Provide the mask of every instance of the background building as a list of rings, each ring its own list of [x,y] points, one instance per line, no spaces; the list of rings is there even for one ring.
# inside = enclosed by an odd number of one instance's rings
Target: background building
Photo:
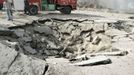
[[[78,0],[78,1],[79,6],[83,7],[82,6],[86,7],[90,7],[101,8],[106,8],[118,11],[122,12],[133,13],[134,13],[134,0]]]

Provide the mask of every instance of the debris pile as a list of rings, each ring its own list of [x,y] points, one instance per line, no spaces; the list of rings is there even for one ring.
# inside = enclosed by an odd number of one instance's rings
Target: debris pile
[[[33,24],[31,25],[30,25],[22,27],[15,27],[11,28],[13,27],[10,28],[12,32],[13,30],[16,35],[17,40],[16,40],[19,44],[16,46],[18,50],[16,50],[27,55],[34,55],[42,59],[43,59],[47,56],[53,56],[59,53],[59,52],[62,48],[62,47],[59,40],[55,37],[54,32],[55,31],[50,28],[52,27],[46,26],[42,26]]]
[[[105,36],[105,32],[108,28],[108,24],[106,23],[95,23],[91,21],[76,22],[72,21],[66,21],[68,22],[64,22],[66,23],[60,26],[59,27],[60,30],[62,35],[61,39],[63,40],[63,43],[69,47],[73,48],[73,50],[77,52],[76,54],[80,55],[84,53],[94,53],[104,51],[110,51],[111,45],[111,38],[106,35]]]
[[[132,37],[133,34],[129,34],[124,30],[129,31],[124,26],[121,30],[117,28],[121,28],[114,24],[118,24],[118,22],[116,23],[96,22],[92,20],[87,20],[67,19],[58,19],[52,18],[54,19],[40,19],[35,21],[30,24],[15,26],[14,26],[7,28],[1,27],[0,30],[0,47],[3,49],[0,49],[0,54],[1,58],[2,62],[0,62],[1,67],[0,68],[1,69],[0,73],[10,75],[19,74],[44,75],[48,69],[48,65],[45,63],[48,61],[45,61],[48,56],[63,57],[68,58],[71,64],[70,66],[75,65],[75,67],[80,66],[88,66],[108,64],[112,63],[112,59],[109,57],[114,56],[123,56],[128,54],[128,51],[121,49],[117,47],[116,43],[120,44],[116,41],[122,42],[127,41],[131,41]],[[51,67],[55,69],[56,67],[56,74],[58,68],[60,71],[60,67],[54,64],[54,65],[49,63],[49,66],[52,65]],[[48,70],[51,70],[50,66]],[[59,65],[63,67],[60,63]],[[113,46],[114,43],[116,46]],[[120,39],[121,37],[121,40],[117,40]],[[68,64],[67,67],[68,69]],[[5,67],[4,69],[2,68]]]
[[[28,55],[28,54],[43,56],[53,56],[59,54],[63,55],[68,58],[69,58],[70,55],[79,55],[87,53],[107,52],[110,51],[111,51],[111,37],[107,36],[105,33],[108,29],[109,28],[107,23],[95,23],[92,21],[87,21],[69,20],[61,20],[55,19],[53,20],[47,19],[43,20],[33,22],[31,25],[20,26],[12,27],[9,28],[9,32],[14,32],[16,36],[14,36],[15,38],[14,37],[15,42],[17,42],[20,44],[17,46],[17,50],[23,53]],[[14,39],[9,39],[12,40]],[[11,37],[10,35],[9,37]]]
[[[74,56],[80,55],[82,54],[89,53],[106,52],[111,51],[111,37],[107,36],[105,33],[109,28],[107,23],[96,23],[92,21],[84,20],[83,21],[67,19],[66,20],[56,19],[45,19],[41,20],[35,21],[31,24],[27,24],[22,26],[18,26],[10,27],[2,32],[1,33],[2,37],[8,37],[5,39],[13,42],[17,42],[15,46],[16,50],[27,55],[32,55],[43,58],[47,56],[53,56],[58,55],[63,56],[70,59]]]

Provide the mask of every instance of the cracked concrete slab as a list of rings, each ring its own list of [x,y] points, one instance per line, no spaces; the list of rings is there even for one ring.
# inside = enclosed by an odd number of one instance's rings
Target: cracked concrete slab
[[[6,75],[4,74],[9,75],[25,75],[23,74],[32,75],[43,75],[43,74],[45,70],[46,65],[47,65],[45,61],[35,58],[29,57],[23,54],[21,54],[16,51],[14,51],[16,50],[0,43],[0,61],[1,59],[0,64],[0,74],[2,75]]]

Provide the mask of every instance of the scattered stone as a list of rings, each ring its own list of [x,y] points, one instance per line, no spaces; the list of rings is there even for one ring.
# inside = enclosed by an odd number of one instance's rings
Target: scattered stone
[[[106,23],[97,23],[89,21],[84,21],[80,22],[76,20],[65,20],[62,22],[63,20],[53,20],[53,23],[55,23],[55,25],[44,26],[46,25],[43,23],[46,22],[51,22],[46,20],[48,19],[40,21],[37,22],[41,22],[41,24],[44,24],[44,25],[40,25],[40,23],[38,23],[38,25],[35,25],[33,22],[29,27],[28,25],[26,26],[12,28],[12,30],[18,37],[18,39],[17,40],[22,48],[21,51],[24,48],[24,52],[27,52],[33,54],[38,54],[42,56],[43,55],[54,55],[62,51],[62,48],[68,44],[68,47],[64,50],[66,54],[66,51],[69,51],[70,48],[73,51],[70,53],[75,53],[79,55],[83,54],[87,52],[88,53],[94,53],[102,51],[107,51],[110,49],[111,45],[111,38],[106,36],[104,33],[107,29],[108,28],[108,24]],[[67,55],[62,55],[65,56]],[[18,32],[20,33],[17,33]]]

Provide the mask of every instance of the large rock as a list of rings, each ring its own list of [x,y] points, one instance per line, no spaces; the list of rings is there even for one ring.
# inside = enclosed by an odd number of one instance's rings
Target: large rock
[[[60,30],[62,33],[66,33],[71,34],[73,32],[71,31],[75,29],[75,27],[74,27],[72,22],[66,22],[65,24],[60,26]]]
[[[14,60],[17,56],[18,54],[15,50],[8,47],[7,46],[0,43],[0,75],[3,75],[8,72],[8,70],[13,62],[14,62]]]
[[[99,32],[108,30],[109,28],[107,23],[95,23],[93,27],[93,29],[95,32]]]
[[[10,75],[43,75],[44,72],[45,74],[45,69],[46,63],[44,61],[34,58],[28,57],[22,54],[20,54],[16,59],[16,60],[9,69],[7,74]]]
[[[47,63],[46,65],[45,61],[35,58],[29,57],[23,54],[21,54],[17,52],[13,49],[7,46],[0,43],[0,75],[43,75],[45,74]]]
[[[47,26],[39,26],[37,27],[36,28],[35,26],[34,31],[41,33],[45,33],[43,34],[49,35],[53,34],[53,32],[51,28]]]
[[[89,23],[79,23],[80,28],[81,26],[81,31],[89,31],[93,28],[93,24]]]
[[[23,37],[25,33],[26,32],[22,29],[18,29],[14,30],[14,33],[19,37]]]

